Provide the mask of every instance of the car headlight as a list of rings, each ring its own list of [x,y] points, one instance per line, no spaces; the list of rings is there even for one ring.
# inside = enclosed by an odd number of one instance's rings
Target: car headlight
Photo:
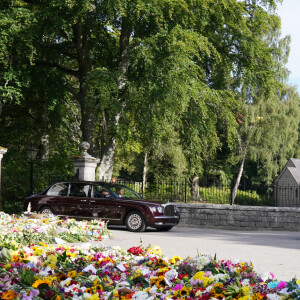
[[[157,212],[156,211],[156,207],[150,207],[150,211],[153,213]]]
[[[157,210],[159,213],[163,213],[163,207],[159,206],[158,208],[157,206]]]

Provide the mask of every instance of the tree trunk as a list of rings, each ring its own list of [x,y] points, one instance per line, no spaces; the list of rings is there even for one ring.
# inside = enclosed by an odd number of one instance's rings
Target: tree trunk
[[[47,161],[49,160],[50,152],[50,146],[49,135],[45,133],[41,138],[41,143],[42,147],[41,152],[41,157],[42,161]]]
[[[127,19],[123,17],[122,21],[120,39],[119,44],[120,42],[119,70],[120,74],[117,79],[118,95],[119,111],[113,116],[108,117],[104,117],[104,125],[102,138],[101,157],[100,167],[98,169],[98,175],[99,179],[103,178],[110,180],[113,172],[114,162],[115,145],[116,141],[114,131],[118,125],[122,113],[125,108],[126,104],[126,98],[125,100],[127,86],[126,81],[126,75],[128,71],[128,63],[130,35],[130,30],[127,23]]]
[[[233,187],[232,188],[231,195],[231,199],[230,204],[233,205],[237,194],[238,189],[242,175],[244,167],[245,157],[246,155],[244,154],[242,158],[241,164],[239,170],[237,178]]]
[[[146,189],[146,185],[147,169],[147,157],[148,155],[146,151],[144,154],[144,160],[143,175],[142,187],[142,191],[143,197]]]
[[[105,145],[102,146],[102,155],[100,165],[98,169],[98,176],[99,180],[110,181],[112,177],[113,168],[114,164],[114,159],[115,143],[115,139],[113,136],[111,139],[106,141]]]

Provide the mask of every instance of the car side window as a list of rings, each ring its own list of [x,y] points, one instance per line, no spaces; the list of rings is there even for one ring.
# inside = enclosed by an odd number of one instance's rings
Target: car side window
[[[77,183],[72,183],[70,187],[70,192],[69,196],[82,197],[88,197],[89,193],[89,189],[90,185],[89,184]]]
[[[102,185],[96,184],[93,185],[92,193],[92,197],[95,198],[105,198],[110,196],[110,192],[105,188]]]
[[[66,183],[58,183],[54,185],[48,190],[47,195],[52,196],[67,196],[68,188],[68,184]]]

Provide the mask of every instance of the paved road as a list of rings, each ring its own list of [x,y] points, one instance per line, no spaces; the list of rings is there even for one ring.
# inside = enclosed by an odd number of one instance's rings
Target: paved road
[[[237,231],[206,229],[202,229],[175,227],[170,232],[159,232],[155,230],[148,229],[146,232],[138,233],[129,232],[122,227],[109,227],[113,235],[112,239],[103,241],[103,244],[109,246],[119,246],[126,249],[133,246],[138,246],[141,240],[144,246],[151,244],[160,246],[164,254],[171,258],[174,255],[180,255],[181,257],[196,256],[198,252],[212,255],[216,254],[218,259],[225,259],[251,261],[254,265],[255,270],[259,273],[270,271],[280,280],[289,280],[296,276],[300,280],[300,232],[248,231]]]

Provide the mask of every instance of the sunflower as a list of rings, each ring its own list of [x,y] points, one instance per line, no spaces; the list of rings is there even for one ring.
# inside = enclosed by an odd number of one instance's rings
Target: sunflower
[[[100,290],[102,290],[100,291],[104,290],[102,285],[100,284],[98,284],[93,287],[93,291],[96,292]]]
[[[43,289],[49,287],[51,284],[52,282],[53,281],[48,278],[42,278],[44,279],[39,279],[35,281],[32,285],[32,287],[39,289]]]
[[[175,264],[183,259],[179,256],[175,256],[169,259],[169,261],[170,264]]]
[[[151,286],[156,284],[156,283],[158,279],[158,277],[151,277],[150,280],[150,284]]]
[[[76,275],[76,270],[74,270],[70,271],[67,275],[69,277],[74,278]]]
[[[190,295],[189,294],[189,289],[188,288],[184,286],[179,292],[179,295],[182,297]]]
[[[164,276],[159,276],[157,279],[156,283],[155,283],[158,288],[166,285]]]
[[[167,266],[168,264],[164,259],[160,258],[157,260],[157,264],[161,266]]]
[[[187,286],[183,286],[182,288],[174,293],[174,296],[178,297],[183,298],[187,296],[189,296],[190,290],[192,289],[185,287]]]
[[[85,293],[92,294],[93,293],[91,289],[92,288],[87,288],[85,291]]]
[[[214,298],[218,299],[223,298],[225,298],[225,295],[223,294],[223,290],[222,288],[224,287],[222,283],[216,283],[212,288],[210,292],[210,295]]]
[[[9,290],[6,292],[2,293],[1,299],[13,299],[17,297],[15,296],[17,296],[13,290]]]
[[[63,273],[60,273],[57,277],[57,281],[60,282],[65,280],[69,277],[65,274]]]

